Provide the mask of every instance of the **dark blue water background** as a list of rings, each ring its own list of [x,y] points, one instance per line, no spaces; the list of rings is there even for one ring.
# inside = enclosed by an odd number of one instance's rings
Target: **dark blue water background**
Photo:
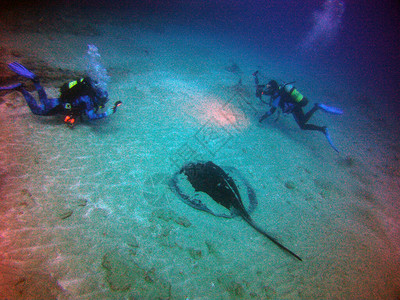
[[[60,6],[83,9],[90,15],[90,10],[101,9],[126,17],[141,14],[150,18],[155,17],[162,22],[188,26],[195,30],[215,34],[231,34],[232,38],[246,44],[251,49],[283,63],[295,64],[310,73],[325,74],[339,85],[345,83],[346,88],[350,88],[390,105],[394,105],[399,113],[400,81],[400,5],[397,0],[374,1],[366,0],[305,0],[301,1],[263,0],[256,1],[234,0],[150,0],[136,1],[82,0],[42,1],[37,2],[25,1],[27,5]],[[322,40],[311,46],[305,51],[299,47],[316,23],[315,15],[322,12],[326,3],[342,3],[344,10],[339,18],[339,24],[327,41]],[[24,1],[8,1],[10,5]]]
[[[273,53],[278,60],[295,59],[307,67],[324,68],[334,73],[343,72],[343,76],[350,80],[354,80],[356,84],[364,84],[360,89],[379,89],[391,96],[400,96],[399,72],[400,62],[400,5],[398,1],[392,0],[380,1],[356,0],[343,0],[344,12],[341,18],[341,23],[336,36],[328,46],[319,48],[307,53],[300,53],[298,46],[302,39],[313,27],[315,12],[323,10],[325,1],[313,1],[309,0],[299,1],[246,1],[242,0],[220,1],[119,1],[100,1],[91,1],[81,4],[90,7],[102,7],[127,8],[133,11],[141,11],[165,17],[165,22],[178,22],[200,27],[212,28],[216,31],[233,32],[238,38],[246,40],[254,47],[266,52]]]

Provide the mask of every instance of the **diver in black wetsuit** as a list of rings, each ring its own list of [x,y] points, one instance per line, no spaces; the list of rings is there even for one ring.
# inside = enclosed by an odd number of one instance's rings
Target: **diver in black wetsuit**
[[[312,109],[306,113],[304,113],[303,109],[309,102],[307,98],[305,97],[296,89],[290,84],[285,84],[281,86],[274,80],[269,81],[266,85],[259,84],[258,71],[253,74],[255,78],[256,88],[256,96],[262,101],[262,95],[270,96],[270,110],[265,113],[258,121],[261,122],[273,114],[279,107],[284,114],[292,114],[296,122],[302,130],[314,130],[322,132],[327,138],[332,147],[335,151],[339,152],[330,139],[328,130],[326,126],[319,126],[312,124],[308,124],[308,122],[315,112],[320,109],[326,112],[334,114],[340,114],[344,113],[340,109],[322,104],[316,103]]]
[[[113,107],[104,112],[98,112],[98,110],[103,108],[108,100],[108,92],[96,86],[96,83],[89,77],[82,78],[65,84],[60,88],[61,96],[58,98],[48,98],[36,75],[17,62],[9,64],[10,69],[22,77],[32,80],[39,97],[39,104],[36,100],[20,83],[4,87],[0,87],[0,90],[16,90],[22,93],[29,107],[33,114],[45,116],[50,116],[59,114],[64,116],[64,121],[71,129],[75,124],[76,119],[85,115],[88,119],[93,120],[104,118],[116,112],[117,107],[121,105],[122,101],[117,101]]]

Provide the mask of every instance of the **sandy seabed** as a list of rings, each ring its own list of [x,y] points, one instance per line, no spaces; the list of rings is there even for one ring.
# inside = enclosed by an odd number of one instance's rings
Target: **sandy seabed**
[[[316,84],[312,74],[291,68],[281,62],[243,50],[228,36],[215,36],[177,25],[162,25],[156,22],[120,25],[97,24],[97,34],[6,30],[1,33],[2,65],[17,60],[34,67],[44,79],[44,84],[50,95],[57,96],[61,81],[84,71],[87,44],[96,44],[112,79],[109,88],[110,102],[123,101],[122,105],[115,115],[103,120],[80,123],[72,130],[65,126],[60,117],[41,117],[32,115],[19,92],[0,93],[0,190],[0,298],[15,299],[393,299],[400,297],[399,152],[400,148],[391,118],[376,119],[372,113],[374,107],[356,105],[362,96],[342,92],[345,88],[339,86],[327,96]],[[255,221],[302,258],[301,263],[283,252],[240,219],[220,219],[187,206],[167,187],[169,179],[185,162],[198,159],[238,168],[255,189],[259,204],[253,215]],[[266,108],[254,95],[252,72],[261,65],[264,73],[287,78],[300,74],[306,74],[300,83],[310,99],[327,99],[345,110],[344,116],[331,116],[318,112],[312,122],[327,125],[341,153],[335,153],[321,134],[300,131],[291,116],[281,116],[277,122],[271,119],[260,125],[257,120]]]

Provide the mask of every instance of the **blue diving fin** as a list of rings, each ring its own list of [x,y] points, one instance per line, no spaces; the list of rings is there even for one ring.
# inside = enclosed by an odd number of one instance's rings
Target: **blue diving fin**
[[[318,107],[324,111],[331,114],[335,114],[339,115],[343,114],[343,110],[339,108],[328,106],[324,104],[317,104]]]
[[[12,84],[14,85],[0,87],[0,91],[3,90],[12,90],[17,88],[23,85],[20,83],[16,83],[18,84]]]
[[[34,80],[36,77],[36,75],[30,71],[25,67],[19,63],[17,62],[13,62],[8,65],[11,70],[17,74],[23,77]]]
[[[324,130],[324,133],[329,143],[334,150],[339,153],[339,152],[338,148],[334,145],[330,137],[328,129],[325,126]]]

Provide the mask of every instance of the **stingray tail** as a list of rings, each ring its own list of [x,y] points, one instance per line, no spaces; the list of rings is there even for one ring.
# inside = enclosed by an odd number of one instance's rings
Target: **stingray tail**
[[[302,261],[302,259],[297,255],[293,252],[280,243],[274,238],[264,231],[264,230],[257,226],[251,218],[244,218],[249,225],[250,225],[256,230],[260,233],[267,237],[269,239],[279,247],[286,252],[290,254],[300,261]]]

